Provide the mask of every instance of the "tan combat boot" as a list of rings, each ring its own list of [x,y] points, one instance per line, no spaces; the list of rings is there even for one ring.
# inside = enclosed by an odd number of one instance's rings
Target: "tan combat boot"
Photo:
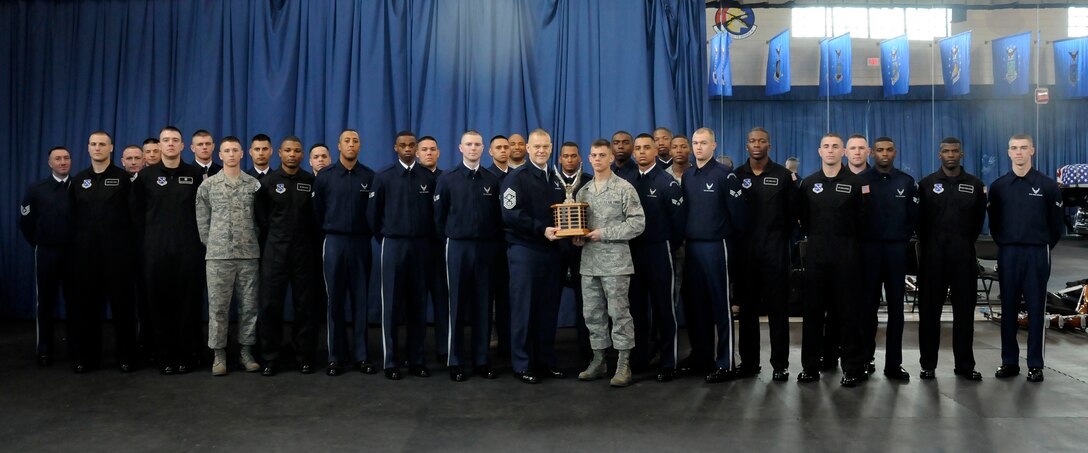
[[[630,350],[620,350],[615,374],[610,381],[610,385],[614,387],[625,387],[630,385],[632,381],[629,360]]]
[[[604,349],[600,350],[593,350],[593,358],[585,371],[579,373],[578,378],[584,381],[590,381],[598,379],[605,375],[607,371],[607,365],[605,361]]]
[[[260,366],[253,356],[251,352],[251,346],[247,345],[243,345],[241,349],[240,359],[240,363],[244,366],[247,372],[255,372],[260,370]]]
[[[226,362],[226,356],[225,349],[214,349],[214,359],[212,367],[212,372],[213,376],[225,376],[228,372]]]

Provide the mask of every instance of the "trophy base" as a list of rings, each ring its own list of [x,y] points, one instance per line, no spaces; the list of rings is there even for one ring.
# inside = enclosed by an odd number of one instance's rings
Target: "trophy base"
[[[592,231],[588,229],[560,229],[555,232],[555,236],[563,238],[570,237],[585,236]]]

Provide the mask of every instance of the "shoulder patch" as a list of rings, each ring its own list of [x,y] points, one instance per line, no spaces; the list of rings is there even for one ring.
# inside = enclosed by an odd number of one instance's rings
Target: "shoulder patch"
[[[517,193],[512,188],[508,188],[503,194],[503,207],[508,210],[512,209],[516,206],[517,202]]]

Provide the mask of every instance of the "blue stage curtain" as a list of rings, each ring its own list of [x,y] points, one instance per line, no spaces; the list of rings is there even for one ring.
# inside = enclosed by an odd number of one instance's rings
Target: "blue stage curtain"
[[[188,135],[197,129],[209,129],[216,138],[236,134],[246,143],[257,132],[272,135],[275,147],[288,134],[298,135],[307,147],[316,142],[328,143],[334,154],[338,133],[346,127],[360,130],[363,145],[362,162],[377,169],[393,162],[392,137],[401,129],[437,137],[443,153],[439,164],[447,168],[460,161],[456,145],[462,131],[473,128],[485,135],[524,133],[539,126],[551,131],[556,144],[569,140],[584,146],[619,129],[647,133],[658,124],[688,133],[703,124],[706,107],[705,4],[698,0],[631,0],[600,2],[573,0],[263,0],[206,0],[96,1],[0,1],[0,55],[7,64],[0,71],[0,141],[7,164],[0,172],[0,235],[2,280],[0,314],[22,318],[33,317],[32,253],[16,230],[17,205],[28,184],[48,175],[44,151],[59,144],[71,148],[76,172],[89,164],[85,144],[91,130],[104,129],[114,134],[117,162],[124,144],[138,144],[171,123]]]

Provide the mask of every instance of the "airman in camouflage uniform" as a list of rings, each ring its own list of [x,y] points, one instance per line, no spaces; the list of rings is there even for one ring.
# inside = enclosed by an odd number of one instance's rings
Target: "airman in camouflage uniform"
[[[613,345],[619,352],[616,373],[610,384],[619,387],[630,385],[631,377],[628,361],[630,351],[634,346],[634,330],[628,299],[630,277],[634,270],[628,241],[642,233],[645,227],[645,216],[637,192],[631,184],[612,173],[609,167],[613,159],[611,147],[607,141],[597,140],[591,147],[589,159],[597,176],[577,192],[577,201],[589,203],[586,226],[592,231],[583,238],[576,238],[575,244],[584,246],[581,258],[581,267],[583,299],[583,313],[590,336],[593,358],[588,368],[578,376],[581,380],[594,380],[605,375],[604,350]],[[609,317],[612,321],[612,330],[609,336]]]
[[[209,331],[208,346],[216,352],[212,370],[214,375],[225,375],[227,371],[225,355],[229,323],[229,308],[233,293],[237,294],[239,302],[239,342],[242,346],[241,363],[250,373],[260,369],[249,348],[256,342],[258,260],[260,256],[258,234],[253,207],[255,194],[260,185],[256,178],[241,172],[238,163],[242,154],[240,142],[232,137],[223,138],[220,154],[225,164],[224,170],[210,177],[200,185],[196,199],[196,215],[200,239],[206,246],[206,263],[209,309]]]

